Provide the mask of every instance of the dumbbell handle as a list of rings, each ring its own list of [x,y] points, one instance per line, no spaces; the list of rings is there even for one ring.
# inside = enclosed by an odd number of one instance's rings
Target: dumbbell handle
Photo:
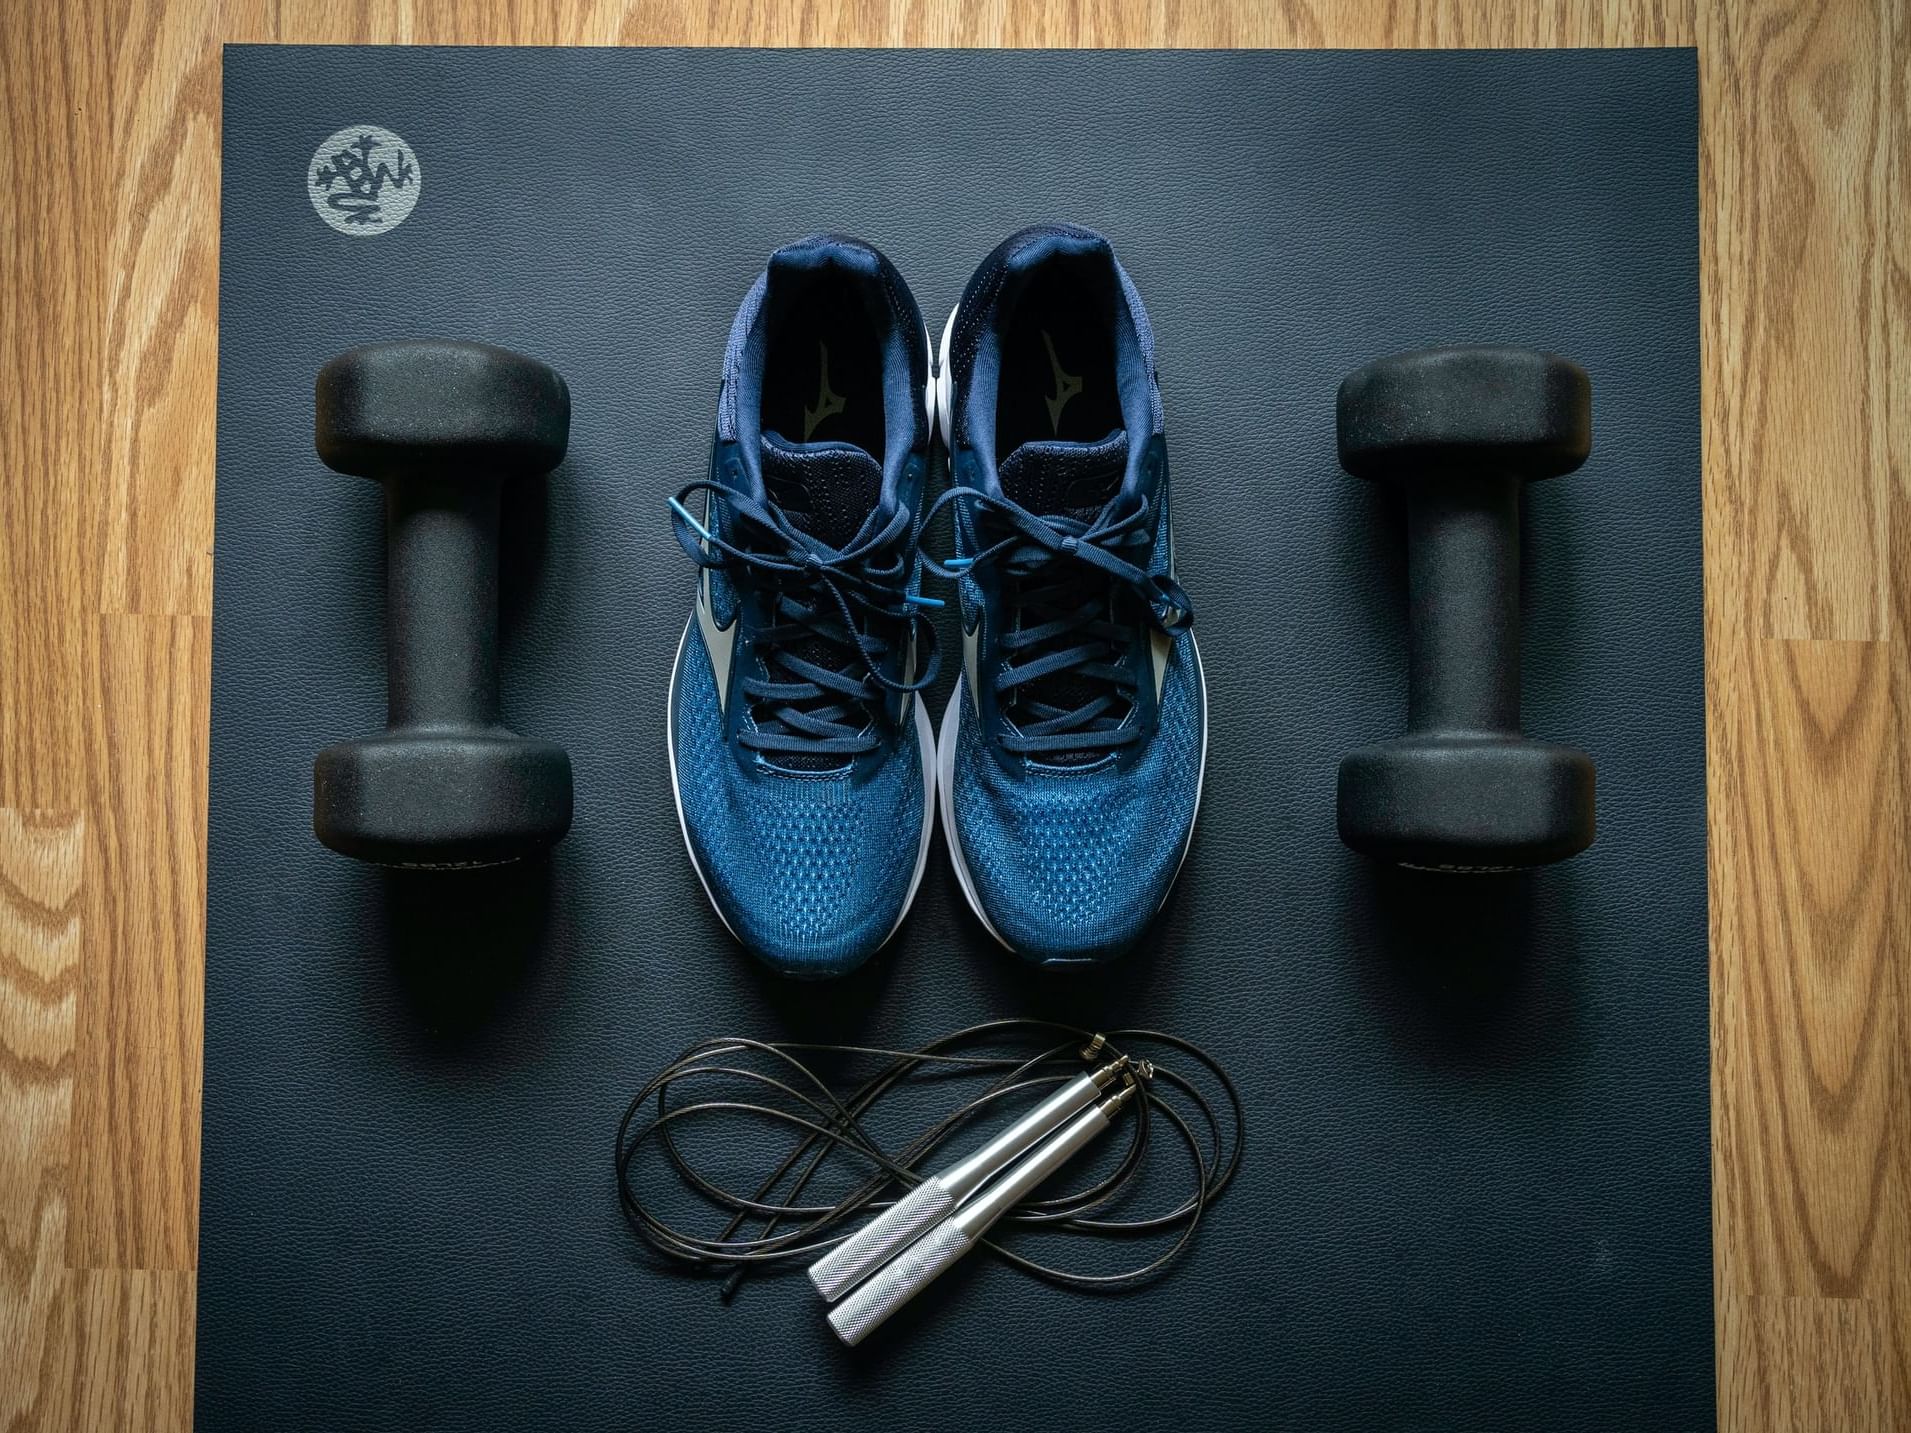
[[[387,652],[389,725],[393,727],[490,726],[500,722],[497,643],[498,586],[498,534],[501,480],[495,476],[460,475],[448,478],[415,476],[387,481]]]
[[[1520,724],[1520,479],[1511,476],[1481,475],[1407,482],[1410,635],[1408,731],[1465,731],[1518,733]]]

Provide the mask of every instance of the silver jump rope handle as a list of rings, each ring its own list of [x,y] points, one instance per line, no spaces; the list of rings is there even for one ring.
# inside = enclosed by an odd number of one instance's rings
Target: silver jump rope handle
[[[983,1193],[903,1251],[828,1312],[830,1325],[846,1345],[855,1346],[971,1249],[991,1225],[1108,1126],[1136,1088],[1132,1080],[1122,1090],[1081,1112],[1075,1119]]]
[[[973,1247],[975,1241],[948,1219],[926,1236],[914,1243],[860,1286],[851,1296],[834,1306],[827,1316],[832,1327],[844,1344],[853,1347]]]
[[[1126,1062],[1118,1059],[1073,1080],[961,1162],[919,1184],[914,1190],[812,1264],[807,1273],[825,1301],[834,1301],[949,1215],[974,1189],[1086,1105],[1117,1078]]]
[[[896,1256],[954,1210],[956,1201],[938,1176],[925,1180],[905,1197],[810,1266],[807,1275],[825,1301],[835,1301],[873,1269]]]

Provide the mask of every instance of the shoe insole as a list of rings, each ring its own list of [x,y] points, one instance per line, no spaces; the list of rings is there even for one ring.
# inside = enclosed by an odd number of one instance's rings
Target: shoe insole
[[[761,427],[778,432],[792,443],[835,441],[853,443],[881,462],[885,451],[881,341],[860,294],[847,280],[819,274],[777,317],[766,364],[762,394]]]
[[[1033,441],[1098,442],[1123,424],[1106,297],[1063,263],[1035,274],[1012,309],[1000,339],[1000,368],[997,407],[996,455],[998,463],[1021,444]]]

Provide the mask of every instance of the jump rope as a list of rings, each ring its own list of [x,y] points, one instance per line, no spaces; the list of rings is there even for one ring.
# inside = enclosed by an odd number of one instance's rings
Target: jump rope
[[[1208,1207],[1225,1191],[1239,1167],[1245,1128],[1242,1103],[1232,1077],[1195,1044],[1163,1032],[1127,1028],[1100,1034],[1047,1020],[1011,1019],[976,1024],[911,1049],[721,1037],[697,1043],[666,1065],[634,1094],[617,1129],[614,1166],[623,1213],[633,1229],[663,1257],[688,1265],[730,1270],[721,1291],[728,1300],[752,1270],[812,1262],[811,1279],[828,1299],[841,1291],[819,1272],[874,1233],[923,1203],[947,1161],[937,1157],[973,1130],[1022,1117],[974,1158],[999,1149],[1050,1111],[1075,1101],[1067,1129],[1050,1115],[1048,1146],[1028,1143],[1009,1153],[1025,1155],[944,1222],[952,1225],[993,1198],[1007,1212],[991,1213],[957,1248],[942,1227],[944,1262],[926,1271],[922,1228],[875,1241],[868,1257],[893,1262],[868,1285],[906,1278],[917,1283],[889,1301],[897,1306],[973,1244],[1031,1275],[1063,1287],[1099,1292],[1132,1287],[1157,1276],[1185,1251]],[[747,1194],[699,1168],[678,1140],[691,1124],[770,1122],[793,1133],[792,1147]],[[1128,1239],[1175,1235],[1166,1249],[1144,1263],[1109,1274],[1056,1267],[1005,1246],[983,1232],[996,1223],[1075,1236]],[[886,1148],[866,1128],[883,1104],[911,1081],[981,1081],[984,1085],[894,1150]],[[1126,1105],[1134,1105],[1125,1147],[1114,1167],[1080,1188],[1046,1198],[1032,1198],[1032,1189],[1104,1126],[1119,1122]],[[1165,1210],[1126,1216],[1108,1207],[1135,1194],[1159,1147],[1157,1121],[1171,1131],[1191,1173],[1187,1193]],[[678,1181],[727,1219],[714,1234],[674,1226],[643,1193],[645,1159],[660,1161]],[[864,1172],[848,1191],[829,1203],[807,1195],[822,1170],[845,1158]],[[802,1056],[879,1065],[841,1093]],[[871,1320],[838,1306],[830,1322],[852,1344],[894,1310],[886,1306]],[[860,1232],[853,1227],[865,1213],[877,1218]],[[844,1304],[873,1297],[868,1287]],[[1009,1205],[1004,1190],[1024,1194]]]

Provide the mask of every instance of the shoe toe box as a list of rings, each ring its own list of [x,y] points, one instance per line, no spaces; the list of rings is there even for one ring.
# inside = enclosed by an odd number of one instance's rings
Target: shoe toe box
[[[724,922],[741,942],[774,970],[799,977],[828,978],[856,968],[884,942],[904,910],[916,868],[924,812],[920,758],[913,729],[871,770],[851,774],[788,772],[738,762],[724,744],[713,692],[706,707],[681,699],[675,717],[677,783],[686,836],[699,873]]]
[[[1126,764],[1108,760],[1081,769],[1033,767],[1011,774],[985,749],[970,714],[964,711],[954,766],[953,808],[962,857],[984,916],[1003,940],[1027,960],[1046,965],[1098,963],[1117,957],[1135,943],[1164,900],[1178,870],[1194,817],[1200,770],[1198,709],[1180,711],[1164,706],[1162,725],[1138,760]]]

